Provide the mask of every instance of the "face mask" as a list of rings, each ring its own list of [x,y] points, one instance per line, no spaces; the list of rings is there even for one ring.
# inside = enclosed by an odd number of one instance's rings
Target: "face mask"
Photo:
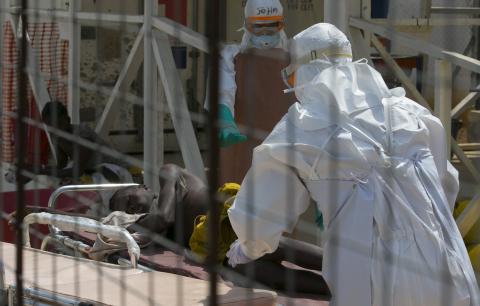
[[[280,35],[281,34],[277,33],[273,35],[262,35],[258,36],[252,35],[250,39],[251,43],[255,48],[262,49],[268,49],[273,48],[279,44],[280,40]]]

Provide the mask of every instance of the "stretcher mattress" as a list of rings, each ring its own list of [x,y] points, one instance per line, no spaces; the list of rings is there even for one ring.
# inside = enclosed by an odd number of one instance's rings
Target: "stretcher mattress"
[[[204,280],[208,280],[208,273],[204,267],[189,260],[184,257],[173,252],[156,246],[151,246],[141,250],[140,264],[149,268],[159,271]],[[320,301],[318,296],[305,294],[291,295],[287,295],[277,291],[277,301],[279,305],[304,306],[328,306],[328,302],[324,301]],[[95,238],[94,234],[82,232],[81,234],[73,233],[69,234],[76,239],[81,240],[88,244],[92,244]],[[300,268],[287,263],[287,266],[294,268]],[[128,258],[128,253],[124,252],[123,257]]]
[[[203,280],[162,272],[147,272],[94,261],[75,258],[41,251],[35,249],[25,248],[23,273],[24,287],[35,287],[70,296],[74,296],[110,305],[204,305],[208,300],[209,283]],[[219,282],[218,287],[219,305],[240,305],[271,306],[276,305],[276,294],[270,291],[253,289],[253,291],[237,287],[230,287]],[[15,245],[7,243],[0,243],[0,258],[5,268],[5,288],[15,284]]]

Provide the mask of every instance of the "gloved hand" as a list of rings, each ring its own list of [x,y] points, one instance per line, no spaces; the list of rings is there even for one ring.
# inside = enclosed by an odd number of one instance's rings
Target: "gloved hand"
[[[323,231],[324,229],[324,222],[322,213],[315,204],[315,222],[320,229],[321,230]]]
[[[228,107],[223,104],[219,104],[219,141],[221,147],[227,147],[234,144],[245,141],[248,138],[244,135],[241,135],[234,121],[233,116]]]
[[[235,268],[237,264],[245,264],[250,262],[254,260],[252,259],[251,259],[244,254],[240,246],[239,240],[235,240],[231,245],[229,250],[226,255],[228,258],[228,263],[231,267]]]

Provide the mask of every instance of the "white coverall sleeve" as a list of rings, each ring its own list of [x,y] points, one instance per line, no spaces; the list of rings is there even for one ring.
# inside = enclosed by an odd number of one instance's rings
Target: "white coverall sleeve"
[[[278,247],[280,238],[283,232],[291,232],[296,224],[301,214],[306,211],[310,202],[309,192],[292,168],[274,159],[267,153],[255,151],[254,162],[242,183],[241,188],[232,207],[228,211],[229,219],[234,230],[237,235],[240,246],[244,254],[253,260],[266,254],[274,252]]]
[[[234,116],[235,97],[237,88],[235,78],[235,67],[234,60],[236,56],[240,50],[240,46],[231,44],[223,46],[220,52],[219,67],[219,103],[226,105],[229,109]],[[204,106],[208,111],[209,91],[208,89]],[[207,83],[209,85],[209,79]]]
[[[429,111],[425,110],[421,117],[422,120],[428,128],[429,132],[429,137],[430,149],[433,155],[442,184],[442,186],[451,209],[453,211],[459,188],[458,172],[448,160],[446,142],[446,135],[445,130],[440,120],[436,117],[432,115]]]

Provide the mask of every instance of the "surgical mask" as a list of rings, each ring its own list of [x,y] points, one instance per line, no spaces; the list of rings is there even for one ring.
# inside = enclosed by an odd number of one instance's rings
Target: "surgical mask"
[[[276,33],[272,35],[261,35],[259,36],[251,35],[250,41],[253,47],[260,49],[268,49],[276,47],[279,43],[281,38],[279,32]]]

